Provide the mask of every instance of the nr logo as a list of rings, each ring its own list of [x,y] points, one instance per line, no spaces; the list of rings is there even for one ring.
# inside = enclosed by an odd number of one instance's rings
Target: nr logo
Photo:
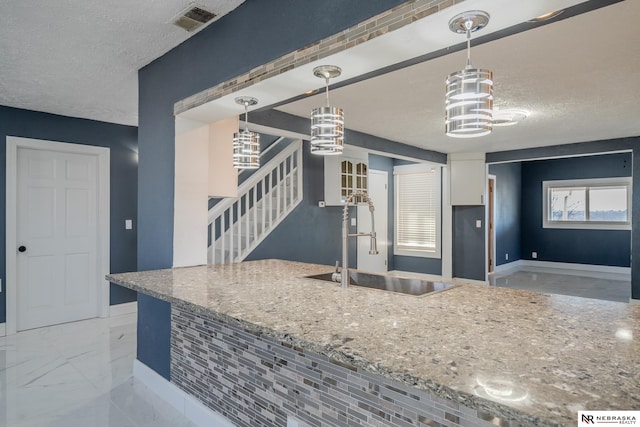
[[[582,414],[581,418],[582,423],[589,424],[595,424],[593,415]]]

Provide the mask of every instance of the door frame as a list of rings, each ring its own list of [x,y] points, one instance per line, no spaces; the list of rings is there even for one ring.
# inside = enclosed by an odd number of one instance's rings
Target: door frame
[[[6,296],[6,334],[15,334],[17,327],[17,258],[16,254],[17,240],[17,158],[18,150],[22,148],[88,155],[97,157],[97,177],[98,181],[97,190],[98,203],[97,208],[97,267],[96,286],[98,286],[97,299],[98,306],[97,311],[99,317],[108,317],[109,311],[109,283],[105,278],[110,268],[110,152],[109,148],[18,137],[6,136],[6,143],[6,282],[5,286]]]
[[[485,260],[486,262],[486,273],[487,279],[489,274],[495,273],[497,261],[496,258],[496,225],[495,221],[496,215],[496,189],[497,179],[496,175],[491,174],[487,174],[486,189],[487,198],[486,209],[486,252],[488,255],[490,250],[491,252],[490,256],[493,261],[493,271],[489,271],[490,269],[488,256]],[[489,190],[489,181],[493,181],[493,192],[491,196]],[[491,230],[489,230],[489,224],[492,224]]]
[[[388,171],[367,168],[367,191],[370,195],[371,182],[372,184],[371,175],[379,175],[384,177],[385,185],[386,186],[385,190],[387,195],[387,199],[384,205],[386,212],[386,221],[382,223],[374,217],[378,230],[384,226],[386,238],[384,242],[383,241],[386,253],[386,257],[384,260],[385,273],[389,271],[389,249],[391,245],[389,243],[389,232],[388,228],[389,212],[388,196],[390,191],[389,186],[389,175]],[[356,269],[361,269],[360,265],[361,257],[362,255],[358,249],[358,244],[356,244],[357,251],[356,255]],[[366,230],[362,231],[359,227],[359,223],[360,219],[357,211],[356,213],[357,223],[357,232],[367,232]],[[379,205],[375,205],[375,210],[380,210]],[[368,210],[366,214],[369,214]]]

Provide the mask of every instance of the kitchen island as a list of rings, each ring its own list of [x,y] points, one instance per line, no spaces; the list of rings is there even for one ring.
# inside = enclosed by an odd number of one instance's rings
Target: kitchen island
[[[329,266],[274,260],[109,275],[107,280],[171,303],[171,382],[239,425],[285,425],[289,416],[307,425],[576,425],[578,410],[640,410],[640,306],[628,304],[475,285],[461,285],[445,291],[423,296],[404,295],[352,286],[343,290],[338,283],[323,282],[303,277],[332,271]]]

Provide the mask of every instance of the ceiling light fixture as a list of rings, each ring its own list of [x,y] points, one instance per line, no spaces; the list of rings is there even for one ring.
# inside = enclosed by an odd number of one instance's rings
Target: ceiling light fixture
[[[467,61],[464,69],[450,74],[446,80],[445,121],[445,132],[449,137],[464,138],[477,137],[489,134],[492,129],[493,91],[493,75],[491,71],[472,67],[470,56],[470,41],[471,33],[483,28],[489,23],[489,14],[483,11],[476,10],[458,14],[449,21],[449,27],[451,31],[462,34],[467,33]]]
[[[343,109],[336,107],[331,107],[329,101],[329,78],[338,77],[341,73],[341,68],[330,65],[325,65],[313,68],[313,72],[316,77],[325,78],[326,106],[313,109],[311,113],[311,153],[319,155],[337,155],[342,154],[343,150],[344,126],[344,118]]]
[[[501,127],[512,126],[517,124],[521,121],[528,117],[529,113],[528,111],[519,109],[505,109],[503,110],[496,107],[493,112],[493,127]]]
[[[234,99],[237,104],[244,105],[245,111],[245,126],[244,130],[234,133],[233,142],[233,163],[235,168],[240,169],[255,169],[260,167],[260,146],[259,141],[260,137],[259,133],[250,131],[248,127],[248,107],[258,104],[258,99],[251,97],[238,97]]]

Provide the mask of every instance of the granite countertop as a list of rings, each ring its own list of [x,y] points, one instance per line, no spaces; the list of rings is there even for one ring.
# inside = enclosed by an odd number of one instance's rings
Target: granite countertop
[[[263,260],[224,265],[202,266],[109,275],[108,280],[190,310],[240,325],[248,330],[283,340],[474,408],[482,408],[502,417],[526,424],[576,425],[578,410],[640,410],[640,305],[636,305],[476,285],[461,285],[445,291],[418,297],[351,286],[343,291],[339,284],[308,279],[302,276],[332,271],[333,267],[277,260]]]

